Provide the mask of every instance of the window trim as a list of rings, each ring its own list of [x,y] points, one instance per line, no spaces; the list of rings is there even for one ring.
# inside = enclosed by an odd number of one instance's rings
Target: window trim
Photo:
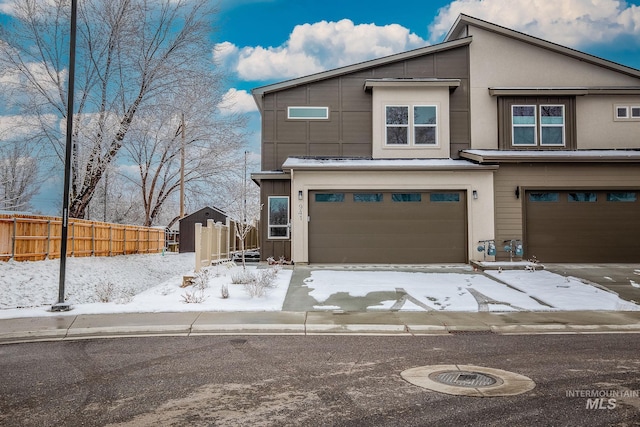
[[[566,144],[566,136],[565,138],[566,131],[565,104],[540,104],[539,107],[540,114],[540,118],[539,122],[540,130],[539,147],[564,147]],[[542,107],[561,107],[562,111],[562,125],[552,124],[544,124],[542,118]],[[544,127],[549,128],[554,128],[561,127],[562,131],[562,144],[544,144],[543,138],[542,131]]]
[[[440,144],[439,137],[439,109],[437,104],[421,103],[410,103],[406,104],[385,104],[383,109],[384,137],[384,148],[439,148]],[[435,110],[435,124],[415,124],[415,107],[433,107]],[[387,109],[390,107],[402,107],[407,109],[407,124],[391,124],[387,123]],[[388,127],[403,128],[407,129],[407,143],[403,144],[388,143]],[[434,128],[435,132],[435,143],[416,143],[416,128],[420,127],[429,128]]]
[[[515,147],[535,147],[539,146],[538,141],[538,133],[537,128],[538,124],[537,115],[537,106],[534,104],[512,104],[510,109],[511,119],[511,145]],[[533,116],[534,124],[518,124],[514,123],[514,109],[520,107],[533,107]],[[534,142],[531,144],[515,144],[515,128],[534,128]]]
[[[617,122],[631,122],[640,121],[640,105],[634,104],[614,104],[613,109],[613,120]],[[625,111],[625,115],[623,116],[618,113],[622,110]],[[634,115],[634,110],[638,111],[638,115]]]
[[[287,106],[287,120],[329,120],[329,107],[315,106]],[[324,115],[316,117],[314,116],[298,116],[292,115],[292,110],[296,109],[303,109],[319,111],[324,111]]]
[[[289,196],[273,195],[275,196],[268,196],[267,213],[267,240],[286,240],[290,239],[290,213],[291,205]],[[281,224],[271,225],[271,215],[272,211],[271,206],[271,201],[275,199],[285,199],[286,201],[287,212],[286,216],[287,220],[287,224],[283,225]],[[287,231],[285,236],[272,236],[271,230],[275,228],[279,229],[283,228]]]
[[[576,97],[567,95],[551,96],[541,95],[537,96],[533,95],[506,95],[498,97],[498,149],[503,150],[530,151],[549,150],[555,150],[559,151],[570,150],[575,150],[577,146],[576,135]],[[537,141],[536,145],[513,145],[512,108],[513,105],[524,106],[522,105],[535,106],[538,115],[540,105],[564,105],[564,145],[540,145],[539,134],[540,136],[539,123],[540,119],[536,116],[537,136]]]

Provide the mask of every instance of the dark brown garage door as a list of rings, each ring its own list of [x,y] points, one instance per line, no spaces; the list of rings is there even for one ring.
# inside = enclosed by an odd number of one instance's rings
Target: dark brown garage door
[[[309,261],[313,263],[454,263],[467,261],[466,193],[462,191],[430,192],[390,191],[378,192],[328,191],[310,191]]]
[[[535,256],[542,262],[598,262],[617,263],[640,262],[640,191],[617,190],[605,191],[600,190],[588,191],[546,191],[527,191],[525,201],[525,257]]]

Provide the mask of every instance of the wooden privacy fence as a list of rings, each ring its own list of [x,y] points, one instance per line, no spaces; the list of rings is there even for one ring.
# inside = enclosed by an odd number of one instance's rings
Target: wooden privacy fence
[[[209,266],[213,263],[223,262],[231,260],[233,253],[240,250],[240,237],[236,235],[235,222],[228,219],[225,224],[209,219],[205,227],[200,223],[195,223],[195,271],[199,272],[201,268]],[[245,250],[251,250],[258,249],[258,232],[257,227],[253,227],[250,231],[245,239]]]
[[[165,244],[164,229],[90,221],[70,218],[68,225],[67,255],[76,257],[93,256],[109,256],[142,253],[157,253],[163,251]],[[60,257],[61,247],[62,221],[61,217],[53,217],[18,215],[0,215],[0,260],[6,261],[12,259],[18,261],[51,259]]]

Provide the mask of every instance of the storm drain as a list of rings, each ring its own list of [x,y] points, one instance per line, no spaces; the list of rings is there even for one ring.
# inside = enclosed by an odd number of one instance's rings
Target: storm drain
[[[412,384],[429,390],[448,394],[477,397],[513,396],[532,390],[536,385],[530,378],[516,373],[493,368],[469,365],[432,365],[408,369],[400,373],[402,378]]]
[[[430,374],[430,378],[438,382],[448,385],[467,387],[484,387],[493,385],[498,382],[495,378],[478,372],[462,371],[448,371],[446,372]]]

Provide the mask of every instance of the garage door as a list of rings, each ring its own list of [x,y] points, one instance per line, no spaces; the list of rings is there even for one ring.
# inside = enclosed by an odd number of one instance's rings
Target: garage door
[[[623,263],[640,261],[640,191],[617,190],[565,191],[527,191],[525,201],[525,257],[535,256],[542,262],[594,262]]]
[[[387,191],[383,192],[315,191],[310,193],[309,261],[315,263],[454,263],[467,261],[466,229],[466,204],[464,191],[428,192]]]

